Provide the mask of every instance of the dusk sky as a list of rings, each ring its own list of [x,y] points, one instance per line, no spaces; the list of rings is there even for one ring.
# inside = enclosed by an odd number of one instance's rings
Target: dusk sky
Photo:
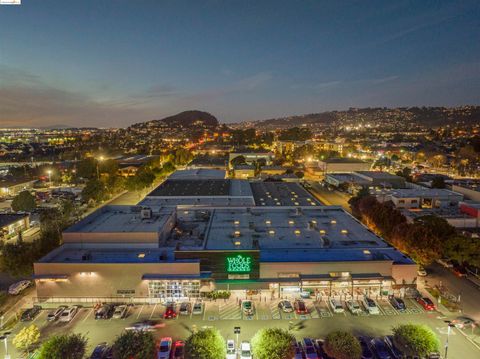
[[[22,6],[0,6],[0,126],[45,126],[55,124],[82,126],[113,127],[159,118],[185,110],[196,109],[210,112],[222,122],[254,120],[352,107],[480,104],[480,1],[367,1],[286,1],[232,0],[228,1],[94,0],[22,0]]]

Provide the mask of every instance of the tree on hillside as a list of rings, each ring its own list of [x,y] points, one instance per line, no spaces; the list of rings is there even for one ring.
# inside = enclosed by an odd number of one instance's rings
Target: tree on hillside
[[[65,334],[51,337],[42,345],[38,359],[56,359],[60,358],[65,359],[80,359],[84,358],[86,350],[87,343],[87,339],[83,335],[79,334]]]
[[[360,359],[362,352],[361,346],[357,338],[348,332],[339,331],[335,331],[327,335],[324,346],[325,351],[328,355],[337,359]]]
[[[11,206],[14,211],[20,211],[31,212],[34,208],[35,210],[36,204],[35,197],[28,191],[24,190],[14,197]]]
[[[29,326],[22,328],[18,334],[13,338],[12,343],[16,348],[24,352],[29,353],[32,346],[38,343],[40,336],[40,332],[37,326],[33,324]]]
[[[155,343],[154,338],[151,332],[143,331],[126,331],[117,337],[113,345],[113,357],[116,359],[129,359],[133,358],[137,359],[146,358],[153,358],[155,354]]]
[[[252,344],[254,357],[260,359],[289,359],[293,357],[295,353],[291,343],[295,341],[294,336],[287,331],[279,328],[261,328],[252,339]]]
[[[185,343],[185,353],[187,359],[224,359],[226,355],[226,351],[224,339],[216,328],[206,328],[191,334]]]
[[[410,324],[404,324],[393,328],[394,342],[402,352],[403,352],[407,355],[412,356],[427,357],[430,353],[438,352],[439,348],[439,340],[433,331],[428,327],[424,325]]]
[[[87,179],[93,178],[97,176],[97,167],[98,163],[97,160],[92,157],[88,157],[78,162],[76,168],[76,174],[78,178],[82,178]]]

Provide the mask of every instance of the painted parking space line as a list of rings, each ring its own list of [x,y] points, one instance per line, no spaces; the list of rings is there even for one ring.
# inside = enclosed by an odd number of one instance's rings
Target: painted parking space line
[[[83,324],[93,312],[93,308],[89,309],[91,310],[88,310],[87,314],[81,321]]]
[[[144,308],[144,305],[141,305],[140,309],[137,315],[137,318],[138,320]]]
[[[157,302],[154,306],[149,318],[149,319],[153,319],[152,318],[157,307]]]

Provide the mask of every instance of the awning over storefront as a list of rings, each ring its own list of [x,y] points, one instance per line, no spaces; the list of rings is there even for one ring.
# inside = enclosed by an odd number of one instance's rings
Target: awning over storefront
[[[200,280],[207,279],[211,278],[211,272],[202,272],[198,274],[172,274],[154,273],[144,274],[142,277],[143,280]]]
[[[68,279],[69,276],[66,274],[43,274],[39,275],[34,275],[33,277],[34,279],[43,280],[55,280],[64,279]]]

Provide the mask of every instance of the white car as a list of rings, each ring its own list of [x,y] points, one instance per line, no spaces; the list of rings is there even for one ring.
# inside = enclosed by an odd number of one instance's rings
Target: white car
[[[227,354],[226,355],[226,359],[235,359],[237,358],[235,346],[235,343],[233,339],[229,339],[228,341],[227,339],[226,350]]]
[[[122,319],[126,316],[128,307],[126,306],[128,305],[119,305],[115,307],[115,309],[112,318],[117,319]]]
[[[248,300],[244,300],[241,305],[243,314],[246,316],[250,316],[254,315],[255,311],[254,305],[252,301]]]
[[[340,301],[336,299],[332,298],[329,299],[329,304],[334,313],[343,313],[344,311],[344,309]]]
[[[32,285],[32,282],[28,280],[23,280],[13,284],[9,287],[8,293],[12,295],[16,295],[20,294],[20,293],[31,285]]]
[[[240,359],[252,359],[251,345],[250,344],[248,341],[244,341],[241,343],[240,352]]]
[[[378,307],[374,300],[365,296],[363,300],[363,304],[366,310],[369,314],[376,315],[380,314],[379,308]]]
[[[47,316],[47,321],[54,321],[58,319],[67,307],[65,306],[61,306],[49,312]]]
[[[195,316],[196,315],[202,314],[203,310],[203,306],[201,302],[196,302],[193,307],[192,312]]]
[[[358,314],[362,313],[362,310],[357,300],[347,300],[346,303],[346,305],[349,311],[353,314]]]
[[[78,311],[79,306],[74,305],[65,309],[61,314],[59,320],[61,322],[69,322],[74,318]]]

